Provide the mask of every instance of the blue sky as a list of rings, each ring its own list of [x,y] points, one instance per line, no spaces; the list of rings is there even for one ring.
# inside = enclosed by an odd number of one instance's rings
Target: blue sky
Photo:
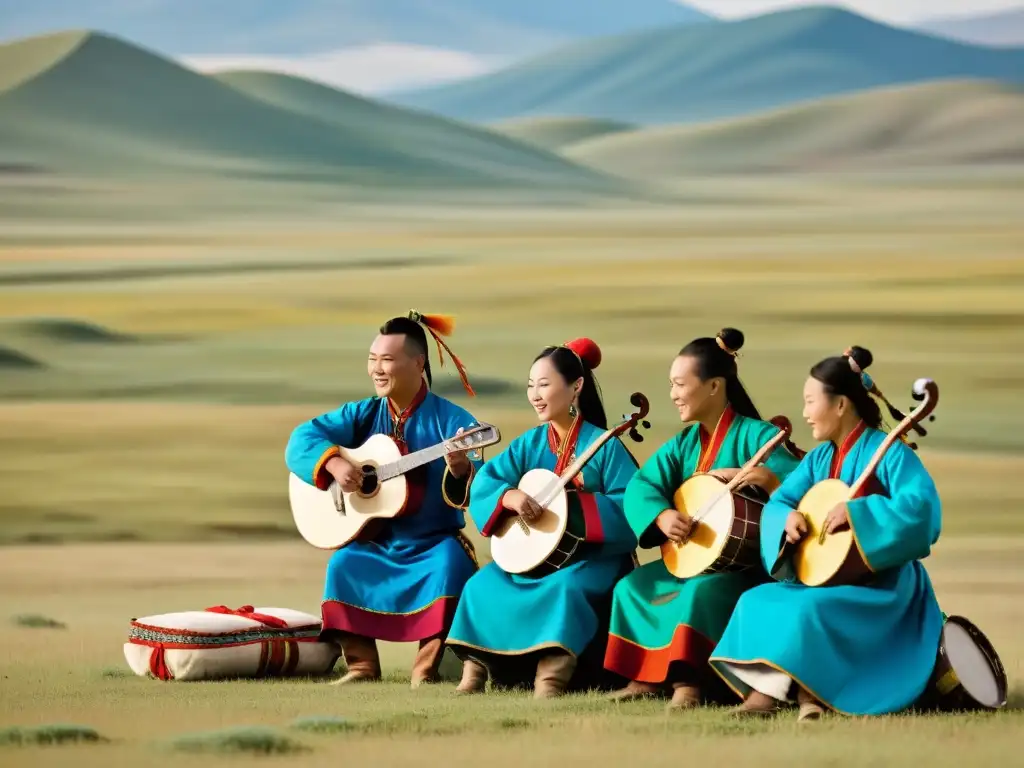
[[[897,22],[916,21],[926,18],[943,16],[976,15],[991,11],[997,11],[1022,6],[1021,0],[847,0],[840,2],[826,0],[821,3],[814,3],[807,0],[678,0],[683,3],[725,18],[749,15],[790,7],[815,4],[842,5],[857,12],[877,19]]]
[[[491,71],[507,63],[499,58],[484,57],[464,52],[394,43],[384,43],[305,56],[209,55],[183,57],[184,63],[204,71],[237,68],[265,69],[301,76],[360,93],[372,94],[457,80]],[[676,0],[728,19],[807,5],[842,5],[856,12],[880,21],[903,25],[934,17],[980,14],[1024,6],[1024,0]]]

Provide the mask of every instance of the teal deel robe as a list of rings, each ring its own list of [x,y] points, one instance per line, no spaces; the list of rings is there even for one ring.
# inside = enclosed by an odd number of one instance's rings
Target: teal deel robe
[[[471,577],[464,587],[447,641],[457,655],[482,661],[495,679],[505,677],[503,667],[516,664],[516,658],[546,649],[564,651],[578,657],[598,636],[615,582],[632,568],[636,538],[623,514],[622,501],[626,487],[638,466],[621,441],[614,437],[600,448],[582,470],[582,488],[571,494],[569,530],[585,538],[575,558],[558,570],[543,575],[506,573],[493,561]],[[501,503],[505,492],[516,487],[525,472],[537,467],[554,471],[557,459],[549,438],[549,426],[539,426],[515,438],[504,451],[484,463],[473,479],[468,510],[482,535],[488,537],[507,511]],[[575,453],[582,453],[604,430],[584,421],[580,426]]]
[[[782,672],[836,712],[855,715],[876,715],[899,712],[912,706],[923,692],[934,669],[943,620],[927,571],[919,561],[928,556],[941,530],[941,505],[933,480],[915,453],[900,441],[891,446],[876,469],[874,479],[882,492],[848,501],[850,522],[856,542],[874,576],[862,586],[808,587],[796,581],[789,561],[778,562],[787,518],[813,484],[829,478],[836,447],[829,441],[812,450],[769,500],[762,513],[761,545],[763,565],[777,579],[748,591],[741,598],[709,662],[744,697],[753,690],[751,670]],[[880,430],[864,429],[844,458],[837,476],[848,485],[853,484],[886,436]],[[778,698],[775,691],[761,690]]]

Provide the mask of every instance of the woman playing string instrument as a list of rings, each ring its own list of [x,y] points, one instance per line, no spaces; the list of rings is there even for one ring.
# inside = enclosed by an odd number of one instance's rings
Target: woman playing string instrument
[[[743,595],[711,660],[713,667],[746,698],[736,714],[769,715],[796,699],[802,720],[818,719],[826,707],[842,713],[863,715],[899,712],[914,703],[932,675],[943,621],[927,572],[920,562],[938,539],[941,525],[940,502],[932,479],[910,446],[898,441],[886,451],[864,495],[832,508],[824,524],[826,535],[851,526],[856,546],[873,574],[868,586],[808,587],[796,581],[788,551],[807,534],[806,520],[795,510],[807,491],[817,482],[836,477],[851,486],[884,440],[881,410],[870,394],[884,399],[866,371],[873,358],[868,350],[853,346],[842,356],[826,358],[812,368],[804,388],[804,415],[821,444],[810,452],[764,507],[761,525],[761,555],[767,569],[776,579]],[[886,402],[893,417],[903,419],[903,414]]]
[[[602,445],[569,487],[569,532],[584,539],[569,561],[556,570],[544,568],[518,575],[506,573],[493,561],[472,577],[464,589],[447,643],[465,663],[459,693],[483,692],[488,673],[497,687],[527,686],[533,682],[536,698],[556,696],[565,691],[576,671],[579,656],[595,643],[603,650],[606,605],[615,582],[632,568],[636,540],[622,513],[622,498],[626,485],[636,471],[636,462],[616,437]],[[593,374],[602,357],[596,343],[583,339],[546,349],[533,361],[526,392],[541,424],[512,441],[504,451],[484,464],[473,479],[468,510],[484,537],[491,535],[506,515],[518,515],[528,523],[539,518],[543,509],[516,487],[526,472],[537,467],[560,473],[607,428],[607,420]]]
[[[627,487],[624,512],[643,549],[657,547],[667,539],[677,542],[687,539],[693,519],[677,510],[672,503],[676,488],[695,473],[709,473],[727,482],[780,430],[762,419],[738,377],[736,356],[744,341],[742,332],[727,327],[714,338],[697,338],[683,348],[670,368],[670,394],[682,421],[693,424],[662,446],[643,466]],[[668,571],[662,558],[641,567],[622,580],[615,588],[605,667],[632,682],[612,696],[620,700],[672,693],[671,708],[684,708],[700,703],[703,683],[710,678],[706,663],[740,595],[766,578],[758,571],[706,574],[682,580]],[[770,493],[797,465],[798,459],[781,446],[748,474],[747,483]]]

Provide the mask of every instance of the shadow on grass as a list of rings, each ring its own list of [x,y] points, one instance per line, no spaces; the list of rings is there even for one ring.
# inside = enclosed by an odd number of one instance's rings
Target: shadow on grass
[[[23,614],[14,617],[12,621],[17,626],[25,628],[42,629],[66,629],[67,625],[55,619],[38,614]]]
[[[89,743],[104,743],[110,741],[91,727],[65,724],[52,724],[33,727],[14,727],[0,730],[0,746],[44,746]]]
[[[175,751],[204,754],[221,754],[242,753],[268,755],[299,754],[311,751],[307,745],[279,733],[274,729],[259,727],[241,727],[200,733],[184,735],[172,740],[168,746]]]
[[[12,348],[0,346],[0,370],[6,370],[11,371],[16,370],[31,371],[35,371],[43,369],[47,367],[44,363]]]
[[[116,344],[137,342],[138,338],[132,335],[120,333],[90,322],[70,318],[50,317],[11,320],[2,326],[16,333],[52,342],[78,344]]]

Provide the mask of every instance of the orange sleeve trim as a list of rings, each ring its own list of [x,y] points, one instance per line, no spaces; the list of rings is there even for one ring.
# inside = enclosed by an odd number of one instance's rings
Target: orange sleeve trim
[[[330,486],[332,479],[329,473],[326,472],[325,467],[326,463],[332,458],[340,455],[340,448],[336,446],[332,446],[321,456],[314,467],[312,474],[313,485],[321,490],[327,490]]]

